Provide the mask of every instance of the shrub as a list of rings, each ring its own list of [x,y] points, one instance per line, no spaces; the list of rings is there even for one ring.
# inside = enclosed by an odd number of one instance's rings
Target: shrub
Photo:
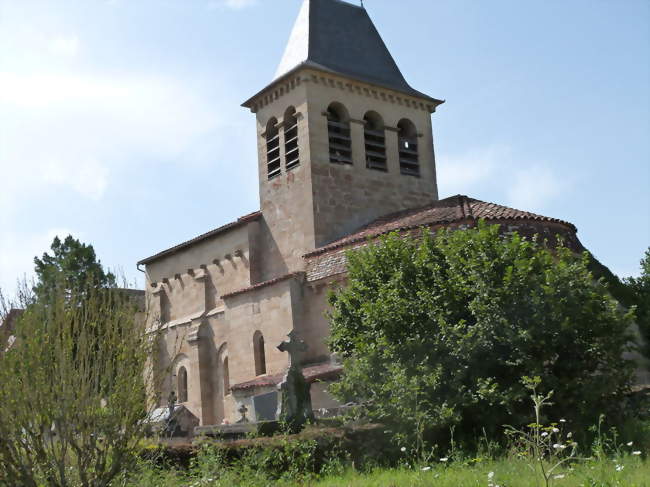
[[[547,249],[543,244],[514,235],[503,236],[497,227],[479,222],[479,227],[463,231],[441,230],[435,237],[424,231],[419,239],[394,234],[364,248],[348,253],[348,286],[330,295],[332,334],[329,347],[344,358],[345,376],[330,389],[341,401],[362,403],[370,420],[388,424],[399,441],[411,448],[422,449],[422,439],[433,440],[453,428],[461,439],[498,436],[504,423],[525,425],[528,395],[520,379],[525,376],[537,376],[562,400],[547,409],[549,414],[593,425],[599,412],[615,414],[619,398],[629,386],[633,364],[621,358],[629,346],[632,314],[621,309],[603,284],[589,270],[589,255],[577,256],[566,248]]]

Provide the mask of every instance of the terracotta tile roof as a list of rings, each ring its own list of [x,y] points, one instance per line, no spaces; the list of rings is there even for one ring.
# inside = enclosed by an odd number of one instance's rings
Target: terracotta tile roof
[[[481,219],[493,222],[512,220],[530,220],[534,221],[561,224],[576,232],[575,226],[568,222],[561,220],[478,200],[462,195],[456,195],[433,203],[421,208],[406,210],[379,218],[356,232],[344,237],[305,255],[306,258],[319,255],[340,248],[349,246],[356,243],[394,231],[404,231],[424,226],[431,226],[454,223],[471,222]]]
[[[300,278],[304,277],[304,272],[294,272],[276,278],[243,288],[227,294],[222,295],[221,298],[225,299],[233,297],[252,291],[272,285],[276,283],[284,281],[293,278]]]
[[[342,366],[327,362],[325,363],[314,365],[303,368],[303,375],[309,383],[325,380],[332,380],[338,378],[343,370]],[[249,381],[233,385],[230,390],[237,391],[248,390],[260,387],[268,387],[277,386],[282,380],[286,372],[278,374],[266,375]]]
[[[137,265],[142,265],[150,263],[163,257],[174,253],[201,241],[219,234],[231,229],[236,228],[249,222],[257,219],[262,216],[262,211],[257,211],[239,218],[239,219],[234,222],[229,223],[192,239],[160,252],[150,257],[144,259],[138,262]]]

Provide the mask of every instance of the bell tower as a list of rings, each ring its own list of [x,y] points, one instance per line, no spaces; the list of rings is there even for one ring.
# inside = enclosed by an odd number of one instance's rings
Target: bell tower
[[[304,254],[344,236],[382,216],[399,211],[426,205],[438,199],[431,115],[443,101],[428,96],[414,89],[407,83],[365,9],[341,0],[304,0],[274,80],[242,105],[256,114],[258,150],[260,198],[263,216],[261,244],[272,258],[262,264],[262,278],[269,279],[303,269]]]

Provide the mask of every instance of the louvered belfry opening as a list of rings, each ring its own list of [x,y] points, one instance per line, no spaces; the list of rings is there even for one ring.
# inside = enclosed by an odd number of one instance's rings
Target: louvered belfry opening
[[[366,167],[374,170],[387,171],[386,143],[385,134],[385,127],[381,116],[375,112],[368,112],[364,118],[365,126],[364,131],[364,135],[366,158]]]
[[[349,118],[347,111],[343,105],[336,103],[329,106],[327,111],[328,127],[330,162],[341,164],[352,164],[352,151],[351,147],[352,143]]]
[[[281,174],[280,140],[278,128],[278,122],[276,118],[272,118],[267,124],[266,135],[267,168],[268,179],[271,179]]]
[[[420,169],[418,147],[418,140],[417,130],[414,124],[409,119],[403,119],[398,124],[398,134],[399,154],[400,170],[401,174],[420,177]]]
[[[300,156],[298,142],[298,122],[295,107],[291,107],[286,112],[284,118],[285,159],[285,166],[287,170],[294,168],[300,164]]]

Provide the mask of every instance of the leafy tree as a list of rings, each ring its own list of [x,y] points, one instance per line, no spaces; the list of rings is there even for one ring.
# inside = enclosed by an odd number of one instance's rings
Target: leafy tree
[[[100,288],[116,287],[115,276],[109,272],[105,272],[95,253],[93,246],[84,244],[69,234],[62,243],[58,236],[54,238],[51,247],[52,254],[44,253],[40,260],[37,256],[34,260],[37,282],[33,289],[37,299],[44,299],[54,290],[56,286],[60,286],[69,295],[73,294],[82,295],[81,291],[83,287]]]
[[[157,330],[145,330],[145,316],[135,302],[118,289],[96,289],[79,281],[79,286],[68,288],[69,280],[62,284],[56,281],[64,276],[60,273],[51,282],[51,287],[43,298],[30,303],[16,325],[14,346],[0,357],[0,486],[49,487],[80,486],[85,487],[105,487],[133,461],[138,444],[147,426],[148,404],[156,388],[148,361],[153,355],[157,339]]]
[[[641,261],[641,276],[637,278],[630,277],[624,281],[633,294],[633,303],[636,307],[636,320],[642,335],[645,341],[644,353],[650,358],[650,247],[645,253],[644,257]]]
[[[332,389],[339,400],[360,402],[371,419],[391,425],[399,441],[427,439],[448,431],[452,427],[469,438],[500,431],[502,424],[524,424],[528,415],[528,393],[521,381],[524,376],[540,376],[545,387],[554,390],[557,403],[548,410],[553,417],[587,421],[616,409],[617,403],[611,398],[624,392],[630,383],[633,365],[622,357],[630,345],[629,329],[633,321],[633,313],[622,310],[601,280],[596,280],[589,270],[589,255],[577,256],[563,246],[553,250],[515,234],[504,238],[497,227],[480,222],[477,228],[461,231],[441,230],[435,237],[425,230],[420,238],[409,238],[393,234],[376,243],[348,253],[348,286],[330,295],[332,333],[329,348],[343,358],[345,375]]]

